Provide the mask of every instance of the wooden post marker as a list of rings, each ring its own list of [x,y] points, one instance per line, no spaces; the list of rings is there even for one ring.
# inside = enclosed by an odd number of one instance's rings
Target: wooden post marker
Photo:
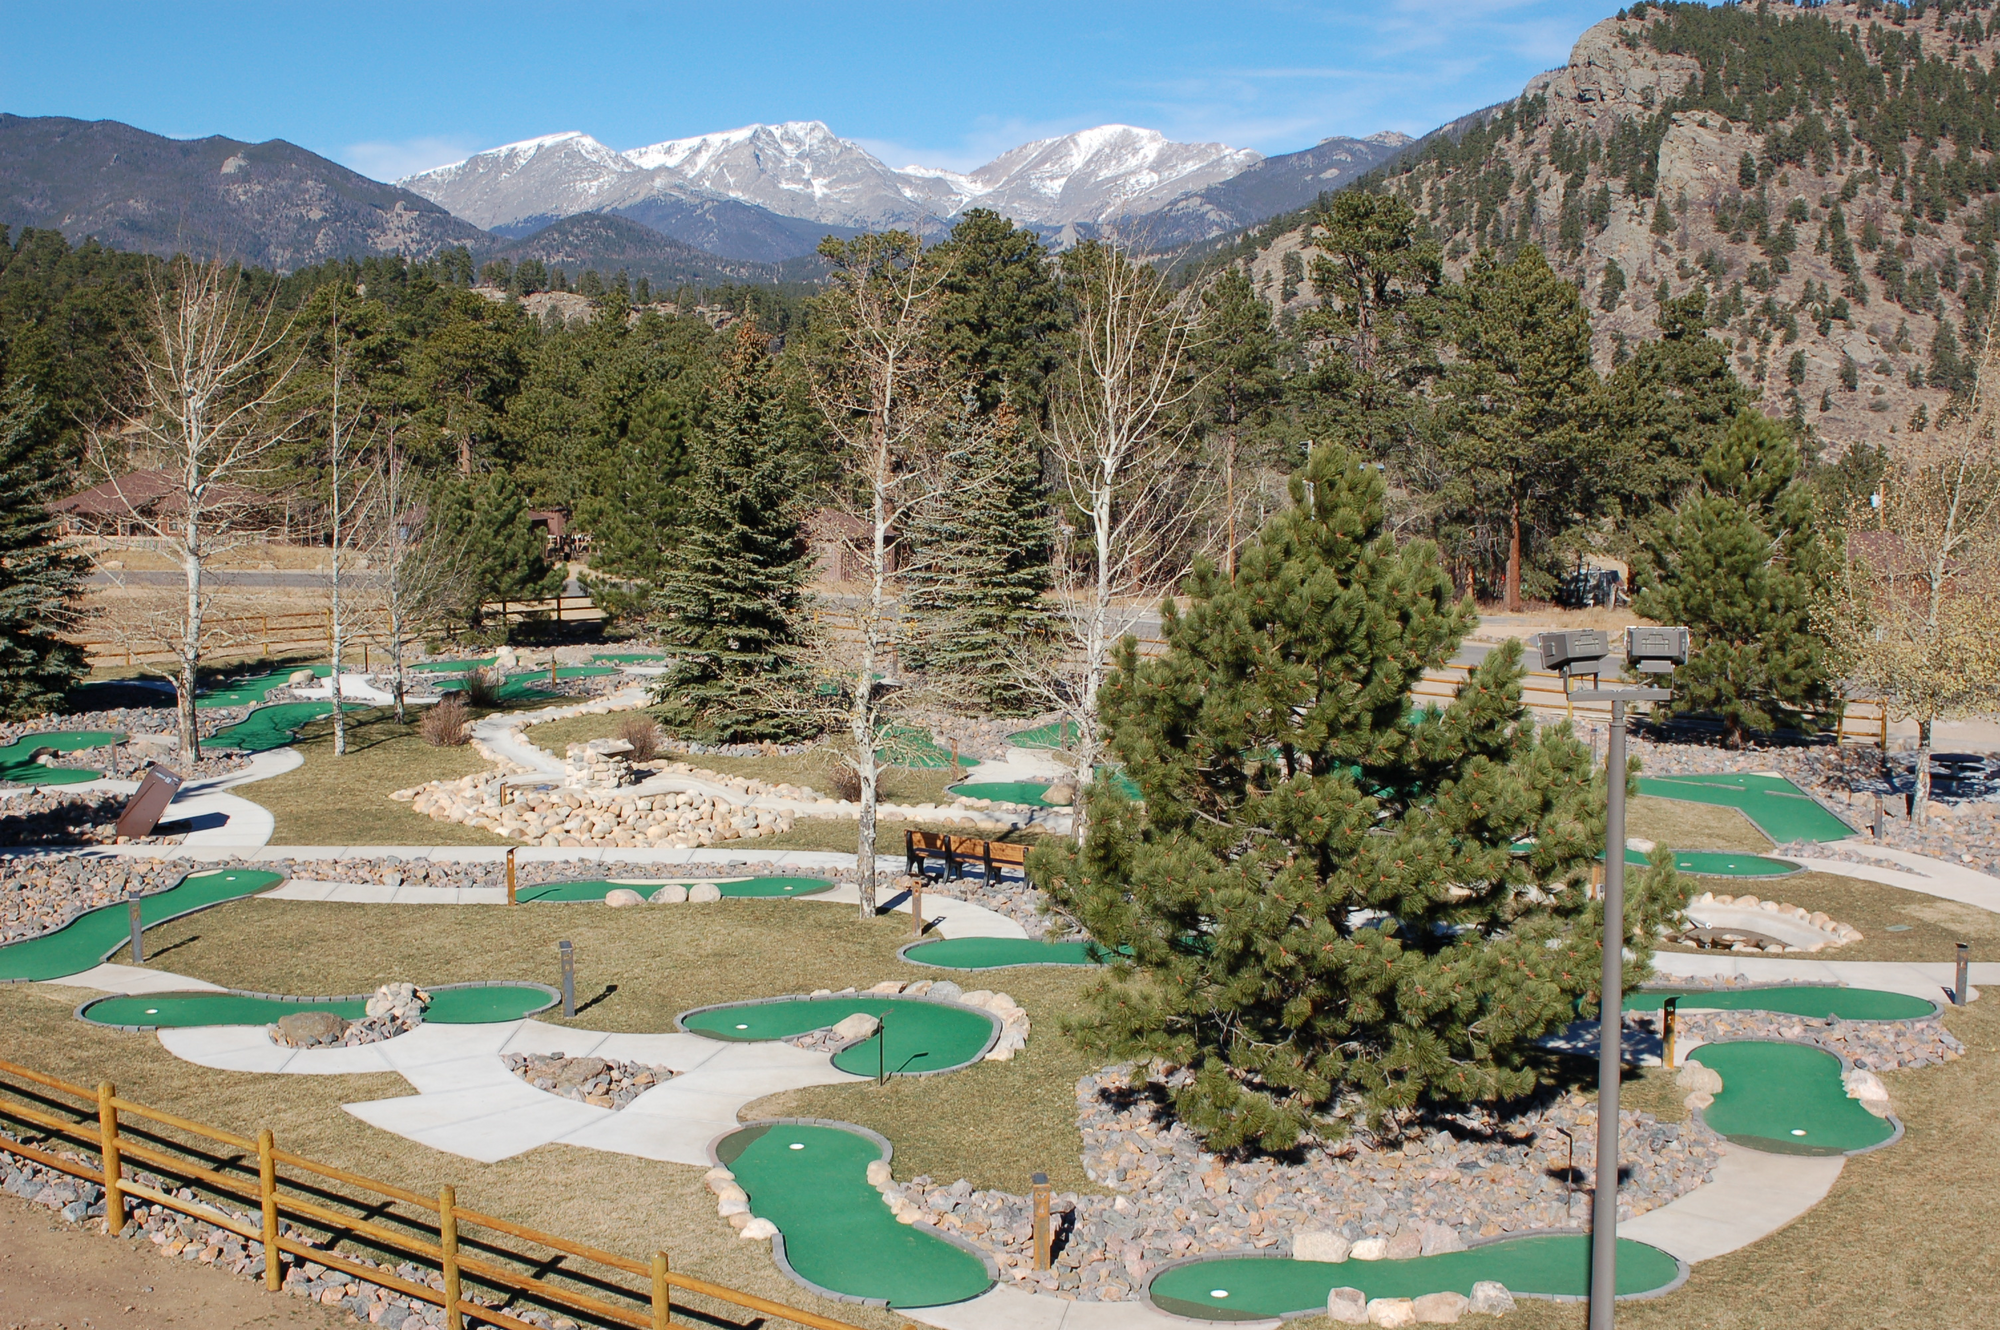
[[[449,1184],[441,1188],[439,1204],[439,1226],[442,1276],[444,1281],[445,1323],[447,1330],[463,1330],[463,1321],[459,1306],[461,1299],[461,1285],[458,1261],[458,1238],[455,1211],[455,1188]]]
[[[1662,1022],[1663,1054],[1662,1065],[1670,1070],[1675,1064],[1675,1046],[1677,1030],[1677,996],[1670,996],[1664,999]]]
[[[564,1017],[574,1017],[576,1013],[574,990],[574,951],[572,943],[567,940],[561,940],[558,945],[561,968],[561,984],[563,1013]]]
[[[100,1132],[100,1149],[105,1191],[105,1232],[115,1236],[125,1227],[126,1217],[122,1187],[122,1170],[117,1111],[114,1103],[115,1087],[109,1082],[100,1082],[98,1089],[98,1105]]]
[[[920,873],[915,879],[911,891],[911,910],[913,922],[913,935],[922,937],[924,929],[922,910],[922,898],[923,880]]]
[[[128,898],[128,909],[130,928],[130,945],[133,965],[144,964],[143,941],[143,927],[141,915],[141,898],[135,894]]]
[[[273,1134],[268,1128],[260,1131],[258,1139],[259,1177],[266,1287],[271,1292],[282,1291],[283,1275],[279,1239],[279,1217],[276,1194],[275,1149]]]
[[[517,905],[516,884],[516,848],[511,846],[506,851],[506,901],[509,906]],[[503,784],[503,803],[505,788]]]
[[[1038,1172],[1032,1175],[1033,1237],[1034,1267],[1036,1271],[1045,1271],[1051,1268],[1050,1198],[1051,1191],[1046,1174]]]
[[[668,1283],[669,1259],[665,1251],[656,1251],[651,1258],[651,1306],[653,1330],[668,1330],[671,1318],[670,1288]]]

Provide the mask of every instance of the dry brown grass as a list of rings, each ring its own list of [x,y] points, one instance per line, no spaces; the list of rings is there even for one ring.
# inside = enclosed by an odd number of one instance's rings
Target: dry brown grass
[[[489,845],[506,843],[501,837],[459,823],[434,821],[387,797],[391,792],[437,779],[453,779],[490,769],[471,747],[438,747],[425,742],[414,725],[398,725],[390,709],[349,713],[348,753],[337,758],[333,755],[331,719],[315,721],[303,728],[295,744],[306,763],[292,772],[239,788],[239,793],[273,812],[276,819],[274,845]]]
[[[1839,875],[1811,872],[1778,879],[1746,880],[1693,878],[1699,889],[1734,895],[1748,894],[1827,913],[1836,920],[1852,924],[1864,934],[1863,940],[1816,954],[1816,959],[1847,961],[1924,961],[1942,963],[1954,960],[1956,942],[1971,942],[1980,955],[1991,955],[1993,944],[2000,941],[2000,914],[1915,892]]]
[[[1773,843],[1738,809],[1646,796],[1636,796],[1627,801],[1627,836],[1647,839],[1676,850],[1722,850],[1764,854],[1773,848]]]

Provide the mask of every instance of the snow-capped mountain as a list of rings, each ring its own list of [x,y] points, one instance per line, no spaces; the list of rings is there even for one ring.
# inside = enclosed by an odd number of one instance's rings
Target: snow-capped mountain
[[[934,229],[971,206],[990,207],[1024,224],[1053,229],[1077,222],[1100,224],[1225,180],[1262,160],[1259,154],[1218,144],[1176,144],[1157,132],[1114,124],[1026,144],[967,174],[914,166],[896,170],[818,121],[763,125],[662,142],[620,154],[582,133],[553,135],[486,151],[458,163],[414,175],[397,183],[476,225],[515,236],[579,212],[617,212],[658,226],[698,212],[710,245],[719,225],[716,206],[729,203],[757,210],[734,220],[756,226],[763,238],[736,257],[779,257],[771,248],[811,249],[810,226],[867,229],[895,226]]]

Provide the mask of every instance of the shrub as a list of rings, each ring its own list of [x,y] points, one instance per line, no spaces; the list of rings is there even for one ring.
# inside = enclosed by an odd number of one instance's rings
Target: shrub
[[[861,774],[844,760],[837,760],[830,773],[829,781],[833,799],[848,802],[858,802],[862,794]]]
[[[505,682],[505,675],[497,669],[473,668],[463,674],[464,685],[456,694],[466,706],[484,710],[496,709],[500,704],[499,690]]]
[[[629,759],[636,762],[647,761],[659,755],[663,747],[663,735],[657,723],[649,716],[640,715],[624,718],[617,728],[616,737],[632,746]]]
[[[447,695],[423,713],[418,725],[419,731],[426,742],[434,746],[464,746],[471,738],[471,718],[469,710],[457,693]]]

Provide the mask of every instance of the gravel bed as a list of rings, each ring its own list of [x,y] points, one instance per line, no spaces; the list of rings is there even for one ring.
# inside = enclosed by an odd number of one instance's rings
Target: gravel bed
[[[1781,1040],[1809,1042],[1848,1059],[1855,1067],[1873,1071],[1909,1070],[1941,1065],[1964,1055],[1964,1045],[1943,1026],[1940,1015],[1905,1021],[1847,1021],[1753,1012],[1692,1011],[1680,1014],[1676,1023],[1682,1032],[1711,1043],[1738,1040]]]
[[[0,800],[0,845],[15,847],[74,847],[117,843],[115,825],[127,802],[127,796],[89,792],[65,792],[63,786],[40,790],[30,790]],[[177,844],[183,837],[177,834],[147,836],[132,843],[153,844]]]
[[[1025,880],[1004,876],[991,886],[978,877],[943,879],[927,876],[922,887],[926,896],[944,896],[976,904],[1001,914],[1020,925],[1030,938],[1036,940],[1058,940],[1070,934],[1067,921],[1044,913],[1046,897],[1042,891]],[[910,879],[900,876],[892,883],[891,892],[907,891]],[[852,879],[852,872],[842,872],[843,880]]]
[[[222,862],[158,861],[42,855],[12,855],[0,857],[0,941],[13,941],[59,928],[84,911],[124,899],[128,893],[150,894],[168,889],[191,873],[232,866]]]
[[[1054,1270],[1033,1271],[1031,1199],[923,1177],[882,1187],[893,1207],[914,1208],[915,1221],[961,1237],[995,1258],[1005,1280],[1085,1301],[1130,1301],[1162,1265],[1189,1257],[1260,1251],[1287,1256],[1298,1232],[1333,1230],[1350,1242],[1384,1238],[1393,1257],[1455,1250],[1471,1239],[1570,1226],[1588,1216],[1589,1194],[1564,1183],[1570,1142],[1555,1128],[1567,1128],[1576,1139],[1575,1167],[1587,1178],[1594,1166],[1595,1107],[1572,1095],[1502,1123],[1453,1122],[1393,1148],[1352,1140],[1332,1150],[1311,1149],[1295,1164],[1259,1156],[1223,1161],[1172,1120],[1156,1087],[1134,1085],[1129,1068],[1113,1067],[1079,1080],[1076,1091],[1086,1173],[1114,1196],[1061,1194],[1051,1207],[1061,1218]],[[1643,1214],[1703,1184],[1721,1158],[1720,1139],[1697,1124],[1662,1124],[1644,1113],[1621,1113],[1634,1171],[1621,1190],[1620,1218]]]
[[[505,1059],[510,1071],[535,1088],[578,1102],[615,1110],[623,1109],[647,1090],[672,1079],[680,1073],[667,1067],[587,1056],[569,1057],[558,1051],[548,1055],[506,1054]]]

